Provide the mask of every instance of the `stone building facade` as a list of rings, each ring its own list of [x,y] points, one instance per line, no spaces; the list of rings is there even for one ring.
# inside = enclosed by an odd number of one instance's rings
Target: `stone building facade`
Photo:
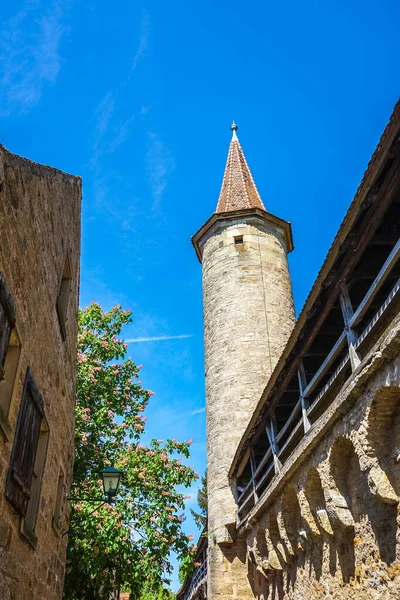
[[[0,599],[5,600],[56,600],[62,597],[67,537],[63,534],[67,529],[68,513],[65,501],[71,479],[74,453],[74,420],[76,365],[76,351],[80,245],[81,179],[45,166],[39,165],[10,153],[0,145],[0,470]]]
[[[203,266],[207,417],[207,445],[209,474],[208,599],[217,600],[329,598],[400,598],[400,536],[398,512],[400,496],[400,299],[400,107],[398,103],[295,325],[286,255],[292,248],[290,226],[265,211],[234,132],[217,211],[192,239]]]

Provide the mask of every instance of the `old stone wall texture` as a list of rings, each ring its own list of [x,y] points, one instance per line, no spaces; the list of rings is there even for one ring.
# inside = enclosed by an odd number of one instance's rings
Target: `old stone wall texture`
[[[203,295],[206,383],[206,400],[209,514],[208,519],[209,545],[208,598],[249,598],[249,588],[243,553],[226,549],[223,553],[219,544],[229,543],[230,539],[226,525],[235,522],[236,509],[233,494],[228,481],[228,470],[245,428],[294,325],[294,308],[284,235],[278,226],[264,218],[248,215],[215,226],[203,243]],[[236,236],[243,236],[243,243],[235,243]]]
[[[67,537],[61,533],[68,529],[68,513],[65,506],[61,514],[60,527],[56,529],[52,526],[60,466],[65,473],[66,483],[63,493],[65,499],[71,477],[74,453],[74,429],[75,375],[80,243],[81,180],[51,168],[39,165],[9,153],[0,145],[0,270],[3,274],[16,306],[16,326],[21,345],[21,352],[9,412],[7,417],[11,432],[8,439],[0,427],[0,596],[2,600],[54,600],[62,598]],[[21,520],[4,496],[4,491],[27,366],[31,367],[37,385],[44,398],[46,419],[49,427],[49,437],[36,527],[37,545],[35,549],[21,533]],[[68,252],[70,259],[72,282],[66,326],[66,340],[62,339],[56,308],[65,259]]]
[[[400,598],[400,519],[399,515],[400,471],[400,322],[399,315],[387,330],[375,348],[332,401],[280,474],[277,482],[264,495],[254,513],[250,514],[246,529],[248,575],[254,599],[306,600],[328,598],[334,600],[394,600]]]

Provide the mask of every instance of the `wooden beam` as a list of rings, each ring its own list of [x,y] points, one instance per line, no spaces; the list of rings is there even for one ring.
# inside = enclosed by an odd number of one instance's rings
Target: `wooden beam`
[[[367,311],[378,291],[386,280],[390,272],[400,258],[400,238],[393,248],[365,296],[351,318],[349,323],[351,327],[354,327],[362,318]]]
[[[276,424],[274,415],[270,415],[269,424],[268,422],[266,426],[266,430],[274,460],[275,473],[279,473],[281,471],[282,465],[278,457],[279,449],[276,443]]]
[[[357,338],[357,334],[351,326],[351,321],[353,317],[353,310],[347,286],[344,282],[339,284],[339,296],[345,328],[349,349],[349,353],[352,371],[356,369],[361,362],[361,359],[356,350]]]
[[[268,449],[266,453],[264,455],[255,473],[255,477],[257,477],[265,465],[268,460],[272,455],[272,452],[271,447],[268,447]]]
[[[301,408],[301,400],[299,397],[299,399],[292,411],[290,415],[286,421],[284,426],[275,437],[275,442],[278,448],[279,447],[281,446],[280,441],[293,421],[296,416],[299,412]]]
[[[256,489],[258,489],[269,475],[270,475],[271,471],[271,469],[274,469],[274,463],[271,463],[271,465],[269,465],[266,471],[262,476],[258,482],[256,484]]]
[[[250,464],[252,476],[253,493],[254,493],[255,502],[257,502],[258,498],[255,483],[256,463],[254,453],[254,448],[250,446]]]
[[[302,358],[299,359],[298,366],[298,378],[300,393],[300,398],[302,410],[302,414],[304,430],[304,433],[307,433],[311,427],[311,424],[308,418],[307,412],[309,408],[309,403],[304,394],[307,387],[306,375]]]
[[[393,300],[400,291],[400,278],[399,278],[389,294],[385,301],[379,309],[375,314],[367,326],[358,338],[357,343],[357,347],[361,345],[361,344],[373,328]]]
[[[321,379],[337,357],[341,350],[346,339],[346,332],[343,330],[340,336],[324,361],[304,391],[304,397],[307,398],[317,385]]]

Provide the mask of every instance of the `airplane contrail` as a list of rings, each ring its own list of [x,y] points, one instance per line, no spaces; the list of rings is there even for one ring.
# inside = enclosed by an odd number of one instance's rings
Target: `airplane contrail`
[[[126,340],[124,340],[128,343],[137,343],[146,342],[159,341],[189,338],[193,336],[190,334],[180,334],[182,335],[168,336],[164,336],[144,337],[134,338]]]

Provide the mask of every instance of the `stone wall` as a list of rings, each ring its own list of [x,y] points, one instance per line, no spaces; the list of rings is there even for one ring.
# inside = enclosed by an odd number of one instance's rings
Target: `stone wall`
[[[209,541],[208,598],[246,598],[249,594],[247,574],[244,570],[245,549],[241,552],[223,546],[231,542],[227,526],[235,522],[236,507],[233,494],[228,482],[228,470],[241,437],[294,324],[294,311],[284,232],[266,217],[248,215],[215,224],[202,243],[204,330],[206,371],[208,486],[209,509],[208,522]],[[238,243],[241,235],[244,243]]]
[[[68,529],[68,513],[65,503],[71,477],[74,454],[74,429],[75,375],[80,243],[81,180],[51,168],[39,165],[9,153],[0,145],[0,267],[16,307],[16,331],[20,345],[20,354],[8,414],[2,414],[0,429],[0,594],[1,600],[54,600],[62,597],[67,537],[61,534]],[[4,492],[27,366],[32,370],[37,385],[44,398],[46,423],[49,429],[48,442],[35,533],[36,541],[21,534],[21,518],[4,496]],[[67,254],[69,256],[71,281],[64,342],[56,307]],[[59,522],[53,523],[60,468],[65,476]]]
[[[366,599],[394,600],[400,598],[400,522],[398,514],[400,482],[400,318],[398,316],[306,436],[250,514],[240,534],[246,537],[248,577],[255,598],[264,600],[271,598],[292,600],[326,598],[341,600]]]

